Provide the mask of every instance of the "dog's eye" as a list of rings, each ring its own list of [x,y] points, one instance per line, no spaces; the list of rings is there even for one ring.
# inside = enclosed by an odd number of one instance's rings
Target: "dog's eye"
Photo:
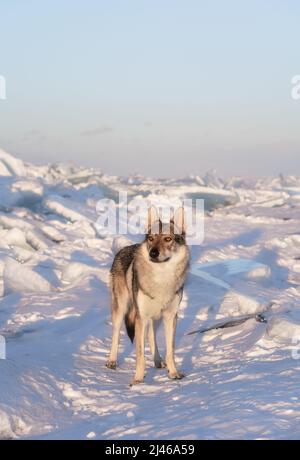
[[[167,242],[171,242],[172,240],[172,238],[170,237],[165,237],[165,241]]]
[[[154,239],[154,237],[150,235],[148,237],[148,241],[152,242]]]

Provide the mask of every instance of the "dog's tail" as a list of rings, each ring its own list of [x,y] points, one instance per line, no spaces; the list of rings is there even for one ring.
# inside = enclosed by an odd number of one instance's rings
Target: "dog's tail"
[[[135,305],[131,305],[128,310],[125,316],[125,324],[127,332],[128,335],[132,343],[134,343],[133,342],[135,335],[135,330],[136,312],[136,308],[133,306]]]

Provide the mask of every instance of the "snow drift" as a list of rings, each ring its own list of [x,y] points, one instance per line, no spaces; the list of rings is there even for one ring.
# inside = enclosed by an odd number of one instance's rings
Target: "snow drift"
[[[0,438],[69,439],[80,438],[143,439],[300,438],[299,360],[300,324],[299,304],[300,262],[299,226],[300,214],[300,179],[294,176],[262,179],[236,177],[222,180],[213,171],[204,176],[194,175],[185,178],[160,180],[135,176],[125,178],[106,175],[102,171],[61,164],[38,166],[25,163],[0,149],[0,333],[6,339],[7,359],[0,359]],[[165,370],[152,369],[148,348],[146,384],[129,388],[135,365],[134,350],[123,332],[121,336],[119,370],[107,370],[105,366],[111,335],[108,286],[108,274],[114,254],[133,239],[129,236],[99,235],[96,230],[96,202],[101,198],[117,197],[120,190],[126,190],[130,195],[153,196],[159,203],[163,196],[206,198],[205,240],[202,245],[191,247],[192,264],[179,315],[176,354],[179,366],[188,375],[181,382],[169,382]],[[164,336],[159,330],[159,346],[164,354]],[[189,335],[195,329],[203,332]]]

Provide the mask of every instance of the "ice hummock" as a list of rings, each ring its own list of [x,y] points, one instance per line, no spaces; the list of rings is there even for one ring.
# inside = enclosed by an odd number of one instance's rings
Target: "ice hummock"
[[[124,178],[108,175],[97,169],[57,163],[39,166],[23,162],[0,149],[0,333],[6,340],[7,359],[0,359],[0,438],[64,439],[69,438],[139,439],[300,438],[298,419],[300,412],[298,363],[300,323],[299,304],[300,258],[299,214],[300,178],[295,176],[262,178],[234,177],[223,179],[214,171],[201,175],[159,180],[135,175]],[[179,314],[176,353],[178,363],[188,376],[179,383],[168,381],[165,371],[152,369],[148,349],[146,385],[130,389],[128,384],[133,374],[135,353],[123,332],[121,336],[120,370],[112,371],[105,368],[111,334],[108,286],[109,270],[114,254],[135,239],[127,235],[112,237],[98,234],[95,224],[97,218],[96,203],[101,198],[117,198],[119,191],[126,190],[130,196],[152,196],[159,202],[165,196],[202,198],[206,199],[205,239],[202,245],[191,248],[192,263]],[[164,351],[164,339],[161,330],[158,339],[160,348]],[[256,315],[263,315],[266,322],[256,321]],[[231,327],[217,328],[221,321]],[[189,331],[206,330],[189,336]]]

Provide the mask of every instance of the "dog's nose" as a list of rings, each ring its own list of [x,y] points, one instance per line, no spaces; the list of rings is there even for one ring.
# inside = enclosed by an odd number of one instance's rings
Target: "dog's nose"
[[[159,250],[157,248],[153,248],[149,251],[151,252],[149,253],[151,258],[156,259],[159,255]]]

